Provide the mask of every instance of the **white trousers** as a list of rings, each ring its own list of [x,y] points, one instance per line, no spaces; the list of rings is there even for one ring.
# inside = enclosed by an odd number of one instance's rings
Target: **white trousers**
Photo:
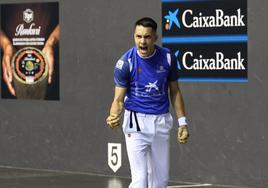
[[[132,180],[131,185],[130,183],[129,188],[166,188],[168,184],[169,174],[169,132],[173,125],[172,115],[169,113],[158,115],[154,115],[131,112],[127,110],[125,110],[123,126],[123,132],[125,133],[125,137],[128,157],[130,165]]]

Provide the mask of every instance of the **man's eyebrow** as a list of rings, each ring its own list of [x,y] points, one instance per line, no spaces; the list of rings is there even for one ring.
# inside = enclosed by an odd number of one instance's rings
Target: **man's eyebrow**
[[[151,37],[151,35],[149,34],[145,34],[144,37],[145,38]]]
[[[151,34],[143,34],[145,35],[139,34],[135,34],[136,36],[141,37],[143,36],[145,38],[151,37]]]

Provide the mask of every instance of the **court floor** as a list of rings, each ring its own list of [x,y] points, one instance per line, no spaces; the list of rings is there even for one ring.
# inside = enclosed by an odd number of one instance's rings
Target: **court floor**
[[[114,177],[108,176],[104,176],[92,174],[84,174],[65,172],[45,171],[41,170],[23,169],[19,169],[7,167],[0,167],[0,188],[127,188],[130,182],[130,178]],[[220,185],[200,184],[189,184],[178,182],[170,182],[168,188],[190,188],[194,187],[209,188],[241,188],[243,187],[227,186]]]

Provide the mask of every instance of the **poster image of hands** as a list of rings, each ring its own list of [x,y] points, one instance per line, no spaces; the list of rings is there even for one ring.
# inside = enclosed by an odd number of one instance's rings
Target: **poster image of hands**
[[[59,13],[59,2],[52,2],[48,3],[29,3],[7,4],[0,4],[1,16],[0,47],[1,47],[1,97],[5,99],[28,99],[51,100],[59,100],[59,42],[60,36]]]

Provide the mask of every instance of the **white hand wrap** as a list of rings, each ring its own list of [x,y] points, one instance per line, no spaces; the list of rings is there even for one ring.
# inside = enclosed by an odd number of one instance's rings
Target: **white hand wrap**
[[[179,126],[186,126],[187,125],[186,118],[187,117],[183,116],[179,118],[178,117],[178,122]]]

